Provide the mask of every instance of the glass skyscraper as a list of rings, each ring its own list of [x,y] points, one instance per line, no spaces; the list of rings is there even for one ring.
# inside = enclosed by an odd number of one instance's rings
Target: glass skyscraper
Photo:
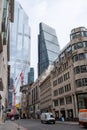
[[[20,83],[21,77],[20,78],[21,74],[22,71],[24,75],[24,79],[23,83],[26,84],[28,83],[28,74],[30,66],[30,42],[31,38],[30,33],[30,28],[28,24],[28,17],[21,6],[17,1],[15,1],[14,16],[14,23],[11,23],[10,44],[11,42],[10,47],[10,66],[11,64],[10,72],[10,76],[11,80],[13,77],[14,86],[15,84],[16,89],[19,89],[20,90],[19,86],[21,85]]]
[[[28,74],[28,84],[30,84],[34,82],[34,68],[32,67],[31,66],[30,71]]]
[[[59,46],[55,30],[51,27],[43,23],[41,23],[39,24],[39,28],[38,43],[38,76],[39,76],[46,70],[49,65],[53,63],[53,60],[54,62],[56,58],[57,58],[60,51],[60,46]]]

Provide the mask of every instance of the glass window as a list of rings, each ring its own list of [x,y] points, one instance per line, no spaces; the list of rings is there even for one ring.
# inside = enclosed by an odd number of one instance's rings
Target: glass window
[[[68,84],[64,86],[65,90],[65,92],[67,92],[71,90],[71,84]]]
[[[50,61],[53,61],[57,58],[58,54],[49,50],[48,51],[48,56]]]
[[[59,44],[55,44],[49,41],[45,41],[46,48],[54,52],[58,53],[59,50],[58,45]]]
[[[85,53],[85,57],[87,60],[87,53]]]
[[[67,97],[66,98],[66,104],[71,104],[72,102],[72,98],[73,97],[69,96]]]
[[[85,58],[85,54],[84,53],[80,53],[82,54],[79,54],[79,60],[83,60]]]
[[[84,65],[82,66],[80,66],[81,72],[82,73],[87,72],[86,66]]]
[[[58,90],[54,90],[54,96],[57,96],[58,94]]]
[[[87,78],[83,78],[82,81],[82,86],[87,86]]]
[[[18,38],[17,50],[19,51],[22,50],[22,35],[19,35]]]
[[[57,85],[57,80],[56,80],[54,81],[53,82],[53,87]]]
[[[78,55],[74,55],[76,56],[73,56],[73,62],[78,61]]]
[[[77,32],[75,35],[75,38],[81,37],[81,32]]]
[[[77,79],[79,80],[76,80],[76,85],[77,87],[81,87],[82,86],[81,79]]]
[[[60,98],[60,106],[63,105],[64,105],[64,98]]]
[[[58,99],[56,100],[54,100],[54,106],[58,106]]]
[[[83,43],[77,43],[78,49],[83,47]]]
[[[21,33],[23,33],[23,26],[24,28],[23,21],[23,12],[24,11],[20,10],[19,17],[19,25],[18,23],[19,30],[17,30]]]
[[[76,43],[72,45],[72,51],[76,50],[77,48],[77,44]]]
[[[71,35],[71,40],[82,36],[82,33],[81,32],[77,32]]]
[[[60,88],[59,89],[59,94],[65,93],[64,92],[64,88],[62,87]]]
[[[58,42],[57,37],[45,32],[44,33],[44,39],[54,43],[57,44]]]
[[[84,38],[85,37],[87,37],[87,32],[85,30],[83,33]]]
[[[84,46],[85,47],[87,47],[87,41],[83,42]]]
[[[80,73],[80,67],[78,66],[74,68],[74,73],[76,74]]]

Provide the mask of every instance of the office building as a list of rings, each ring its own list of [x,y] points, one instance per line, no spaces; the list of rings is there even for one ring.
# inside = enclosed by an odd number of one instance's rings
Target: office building
[[[74,119],[78,119],[78,114],[80,109],[87,109],[87,29],[84,27],[80,27],[71,30],[70,39],[70,41],[66,46],[61,52],[58,57],[58,58],[54,63],[55,66],[54,69],[51,74],[52,89],[53,91],[52,95],[53,99],[53,109],[57,118],[59,119],[61,117],[61,113],[66,119],[70,120]]]
[[[39,76],[47,69],[49,65],[53,63],[53,60],[54,62],[56,58],[57,58],[60,51],[60,49],[57,38],[55,30],[51,27],[43,23],[40,23],[39,28],[38,43],[38,76]]]
[[[32,67],[30,67],[30,72],[28,74],[28,84],[30,84],[34,82],[34,68]]]
[[[28,83],[28,74],[30,66],[30,42],[31,38],[30,33],[30,28],[28,24],[28,17],[21,6],[17,1],[15,1],[14,14],[14,23],[11,24],[11,28],[10,32],[11,30],[10,40],[11,44],[10,45],[10,68],[11,66],[10,71],[10,78],[14,79],[13,80],[13,84],[15,89],[16,92],[17,90],[16,98],[17,96],[19,100],[19,95],[20,85],[23,85]]]

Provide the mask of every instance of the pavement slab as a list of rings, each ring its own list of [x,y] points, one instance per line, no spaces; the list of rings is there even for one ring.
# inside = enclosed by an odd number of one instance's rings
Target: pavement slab
[[[5,121],[5,123],[1,122],[0,125],[0,130],[27,130],[27,129],[17,124],[12,121]]]

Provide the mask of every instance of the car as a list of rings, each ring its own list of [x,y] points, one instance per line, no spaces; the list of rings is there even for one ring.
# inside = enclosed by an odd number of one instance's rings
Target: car
[[[40,120],[41,118],[41,123],[50,123],[55,124],[55,118],[53,114],[54,113],[48,112],[44,113],[42,113],[41,116]]]

